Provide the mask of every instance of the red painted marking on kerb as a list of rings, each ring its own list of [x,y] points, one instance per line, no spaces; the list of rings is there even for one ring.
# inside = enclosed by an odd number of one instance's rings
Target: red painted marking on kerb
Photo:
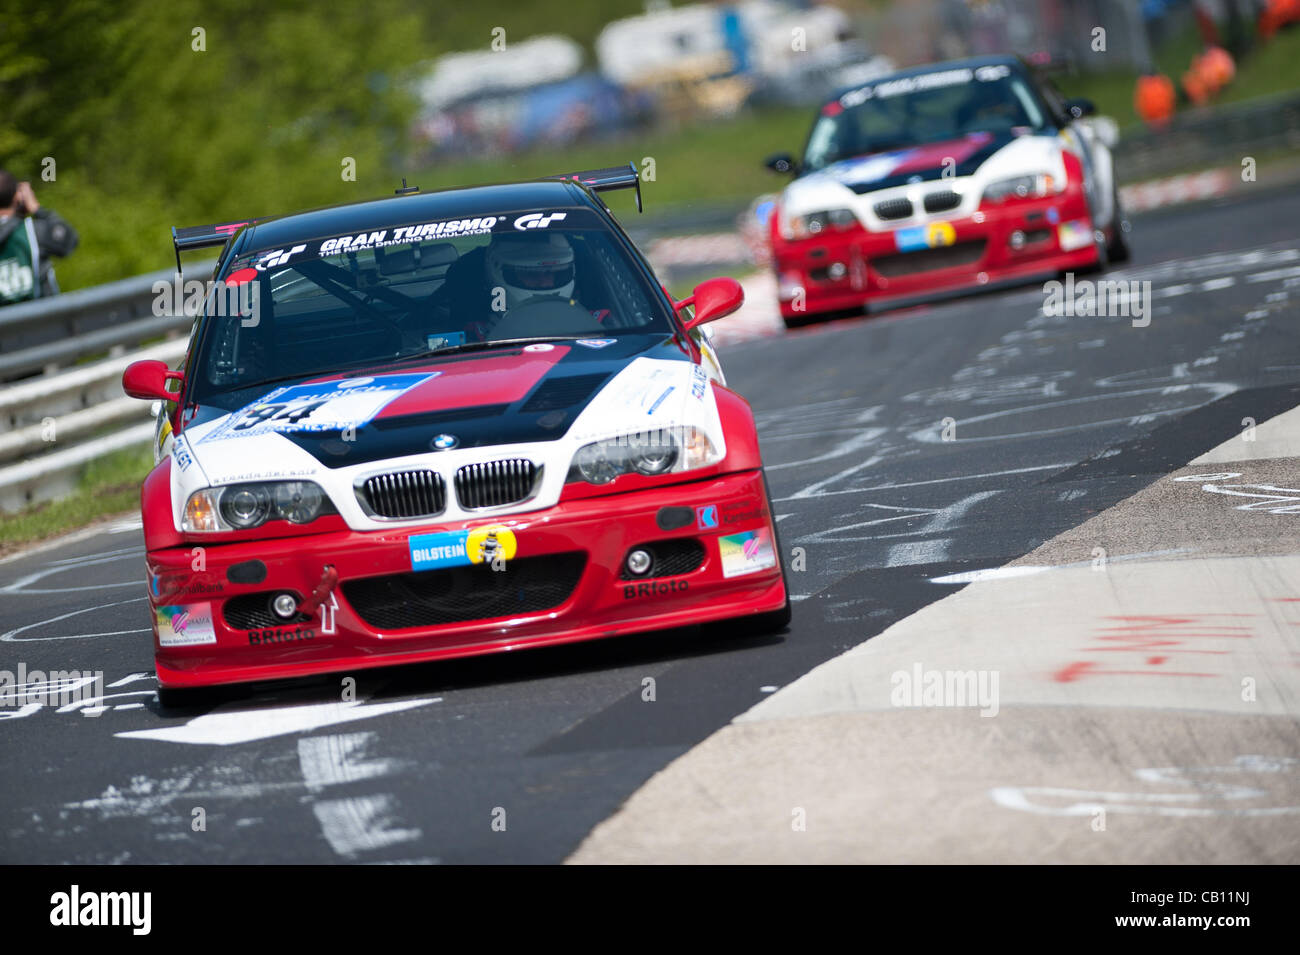
[[[1154,676],[1177,677],[1212,677],[1218,675],[1209,673],[1171,671],[1165,670],[1136,670],[1106,669],[1094,661],[1078,661],[1069,664],[1052,674],[1052,679],[1056,682],[1068,683],[1077,681],[1087,676]]]
[[[1254,614],[1226,613],[1207,613],[1186,615],[1111,615],[1101,618],[1106,621],[1119,621],[1118,625],[1097,627],[1094,637],[1098,645],[1081,648],[1080,652],[1132,653],[1138,656],[1134,663],[1142,669],[1111,668],[1095,661],[1073,661],[1052,672],[1051,680],[1069,684],[1093,676],[1137,676],[1212,677],[1220,674],[1165,668],[1179,654],[1226,655],[1230,650],[1206,646],[1200,641],[1250,638],[1253,634],[1252,627],[1233,625],[1239,620],[1253,618]]]

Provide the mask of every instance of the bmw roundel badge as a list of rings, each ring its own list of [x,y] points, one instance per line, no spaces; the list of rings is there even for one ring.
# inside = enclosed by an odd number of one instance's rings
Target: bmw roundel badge
[[[439,434],[431,440],[430,445],[433,450],[448,450],[453,449],[459,444],[458,440],[455,436],[448,434]]]

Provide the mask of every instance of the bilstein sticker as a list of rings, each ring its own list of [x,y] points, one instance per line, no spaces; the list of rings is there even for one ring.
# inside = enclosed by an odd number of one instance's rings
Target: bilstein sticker
[[[489,525],[471,530],[412,535],[408,540],[412,569],[416,571],[474,564],[495,564],[513,559],[517,551],[517,540],[512,530],[504,525]]]

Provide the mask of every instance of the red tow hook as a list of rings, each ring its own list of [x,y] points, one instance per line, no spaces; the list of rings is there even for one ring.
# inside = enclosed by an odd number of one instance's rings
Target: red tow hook
[[[306,600],[298,607],[298,612],[309,617],[313,616],[338,582],[338,573],[333,565],[325,565],[320,580]]]

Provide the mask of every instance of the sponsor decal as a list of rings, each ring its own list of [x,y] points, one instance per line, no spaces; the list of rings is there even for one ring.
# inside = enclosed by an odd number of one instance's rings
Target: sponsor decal
[[[160,646],[167,647],[177,647],[213,644],[217,643],[210,602],[178,606],[160,606],[154,609]]]
[[[466,337],[466,333],[462,331],[453,332],[449,331],[426,335],[426,347],[430,350],[452,347],[464,344]]]
[[[604,339],[581,339],[577,340],[576,344],[595,349],[601,349],[615,343],[617,339],[608,338]]]
[[[776,557],[770,532],[767,528],[719,537],[719,549],[724,578],[729,578],[753,573],[776,566]]]
[[[668,396],[671,393],[675,390],[675,386],[670,385],[667,389],[664,390],[652,404],[647,411],[647,415],[653,415]]]
[[[696,522],[697,528],[703,530],[718,528],[718,509],[716,505],[696,507]]]
[[[685,580],[652,581],[623,585],[623,599],[664,596],[669,594],[686,592],[689,588],[689,582]]]
[[[926,90],[965,84],[973,81],[984,82],[994,82],[1010,76],[1010,68],[1004,65],[992,65],[972,70],[968,68],[939,71],[873,83],[845,93],[838,100],[843,108],[851,108],[874,98],[886,98]]]
[[[952,245],[955,240],[955,230],[950,222],[937,222],[926,225],[897,230],[894,234],[897,248],[902,252],[907,252]]]
[[[193,464],[193,459],[188,449],[185,437],[181,436],[176,439],[173,444],[172,453],[173,459],[180,471],[184,472]],[[168,428],[170,431],[170,424]]]
[[[892,153],[838,164],[826,170],[827,174],[832,178],[847,185],[882,179],[892,173],[899,163],[898,157]]]
[[[170,600],[180,596],[188,596],[223,593],[224,588],[222,583],[192,582],[188,574],[176,574],[160,575],[151,573],[149,577],[150,591],[156,599]]]
[[[513,559],[517,551],[517,541],[513,532],[503,525],[492,525],[473,529],[467,534],[466,549],[471,563],[494,563]]]
[[[259,400],[233,413],[198,442],[204,444],[227,439],[273,433],[340,431],[363,426],[371,421],[388,403],[412,388],[441,374],[441,372],[350,379],[277,388]]]
[[[516,230],[539,229],[545,229],[554,221],[562,221],[567,217],[565,212],[553,212],[548,214],[534,213],[523,215],[515,219],[513,225]]]
[[[428,240],[490,233],[501,217],[487,216],[468,219],[447,220],[353,234],[327,239],[321,242],[318,252],[321,257]]]
[[[499,565],[514,558],[517,552],[517,539],[512,530],[504,525],[488,525],[471,530],[412,535],[408,540],[412,569],[416,571],[483,563]]]
[[[257,271],[265,271],[271,268],[276,268],[284,265],[293,257],[306,250],[307,246],[303,244],[293,246],[290,250],[278,249],[260,254],[254,262],[253,269]]]
[[[311,640],[317,639],[317,632],[310,628],[300,627],[298,628],[274,628],[250,631],[248,635],[248,642],[250,646],[267,646]]]
[[[538,343],[534,344],[528,345],[523,348],[523,352],[548,352],[554,349],[554,345],[547,343]]]
[[[760,504],[752,502],[731,502],[723,506],[722,517],[722,522],[727,525],[731,525],[762,518],[765,514]]]
[[[702,367],[698,365],[692,365],[692,383],[691,390],[692,396],[698,400],[702,400],[705,394],[708,378]]]
[[[1087,220],[1075,220],[1070,222],[1061,223],[1058,227],[1058,240],[1062,251],[1073,251],[1087,246],[1093,243],[1094,239],[1090,225]]]

